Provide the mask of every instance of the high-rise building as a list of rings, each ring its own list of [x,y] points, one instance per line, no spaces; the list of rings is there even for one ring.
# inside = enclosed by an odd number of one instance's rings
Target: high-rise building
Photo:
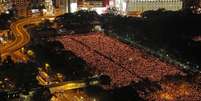
[[[61,0],[60,3],[61,3],[60,7],[61,9],[61,13],[66,13],[68,10],[68,0]]]
[[[49,10],[50,8],[50,7],[48,3],[53,1],[51,0],[11,0],[14,8],[16,9],[17,13],[17,15],[22,16],[28,16],[33,14],[31,13],[38,12],[40,11],[38,10],[44,9],[42,8],[48,7]]]
[[[51,16],[54,15],[54,8],[52,0],[46,0],[44,1],[45,9],[45,13],[44,11],[45,15]]]
[[[109,2],[113,0],[79,0],[77,1],[77,5],[78,9],[77,7],[78,11],[80,9],[85,9],[94,10],[99,14],[101,14],[105,12],[110,3]],[[112,1],[117,1],[115,0],[114,0]]]
[[[0,0],[0,14],[3,13],[9,13],[9,11],[7,10],[11,9],[12,5],[10,1],[11,0]]]
[[[103,12],[105,9],[105,8],[109,6],[109,2],[114,0],[53,0],[53,2],[56,1],[58,1],[52,4],[54,4],[56,8],[60,8],[60,11],[63,13],[74,12],[81,9],[89,9],[93,8],[91,9],[101,12],[99,11]]]
[[[64,1],[62,0],[52,0],[53,4],[55,8],[60,8],[61,4],[61,1]]]
[[[149,10],[156,10],[162,8],[167,9],[165,10],[170,10],[174,11],[182,9],[182,0],[129,0],[128,3],[129,1],[127,8],[126,7],[127,11],[139,11],[141,12]],[[118,0],[121,1],[123,0]]]
[[[22,16],[27,16],[27,12],[28,14],[27,10],[30,0],[11,0],[12,3],[14,8],[16,11],[17,15]]]

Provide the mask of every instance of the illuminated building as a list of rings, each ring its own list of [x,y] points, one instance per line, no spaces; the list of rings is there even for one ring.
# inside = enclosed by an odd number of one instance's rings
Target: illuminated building
[[[27,12],[28,14],[27,9],[28,5],[30,0],[11,0],[11,1],[13,5],[15,10],[16,10],[16,14],[20,16],[27,16]]]
[[[149,10],[157,10],[161,8],[163,8],[167,10],[170,10],[175,11],[180,10],[183,8],[189,8],[191,4],[192,1],[200,2],[200,0],[53,0],[53,4],[57,11],[59,11],[63,13],[72,12],[83,9],[93,9],[99,12],[103,13],[106,9],[107,8],[113,6],[111,7],[116,7],[120,12],[125,14],[128,12],[132,12],[134,11],[139,12],[143,12]],[[196,3],[200,6],[201,5],[200,3]],[[196,7],[198,7],[197,5]],[[198,8],[197,10],[199,10]]]
[[[88,9],[93,10],[95,10],[100,13],[103,13],[108,6],[109,6],[109,2],[114,0],[57,0],[59,1],[55,0],[57,2],[54,2],[54,0],[53,1],[56,8],[59,8],[62,13],[74,12],[78,10],[88,10],[86,9],[90,10]]]
[[[9,13],[8,10],[11,9],[11,5],[12,7],[10,0],[0,0],[0,14],[3,13]]]
[[[27,15],[31,16],[38,15],[43,15],[50,16],[54,15],[55,11],[54,7],[55,9],[55,7],[59,7],[59,4],[55,4],[58,3],[56,2],[61,0],[32,0],[31,0],[29,3],[29,8],[28,10],[29,14]]]
[[[129,11],[136,11],[143,12],[149,10],[156,10],[162,8],[167,9],[165,10],[169,10],[176,11],[182,9],[182,1],[180,0],[129,0],[128,7],[126,8],[128,12]]]
[[[105,9],[109,7],[115,7],[119,10],[121,14],[126,14],[127,12],[134,11],[143,12],[149,10],[156,10],[162,8],[167,9],[165,10],[170,10],[174,11],[182,9],[182,1],[180,0],[77,0],[77,9],[91,9],[91,8],[97,11],[98,12],[104,12]]]
[[[89,10],[94,10],[99,14],[104,13],[106,10],[108,6],[109,8],[109,2],[113,0],[78,0],[77,3],[77,9],[79,10],[83,10],[81,9],[86,10],[88,9]]]
[[[27,16],[32,13],[31,10],[34,9],[35,9],[39,6],[37,5],[43,4],[41,3],[45,0],[11,0],[12,4],[13,4],[13,8],[17,11],[17,15],[22,16]]]
[[[54,15],[58,15],[62,14],[61,3],[61,1],[64,1],[62,0],[52,0],[52,2],[54,9]]]
[[[61,13],[67,13],[68,9],[68,0],[61,0],[60,3],[60,7],[61,11],[60,9]]]
[[[176,11],[182,9],[182,4],[183,6],[182,0],[107,0],[109,1],[109,5],[110,7],[114,7],[118,9],[121,15],[122,14],[127,14],[131,12],[135,12],[135,13],[139,14],[145,11],[152,10],[157,10],[161,8],[163,8],[167,10]]]
[[[67,13],[77,11],[77,4],[78,0],[60,0],[60,2],[59,1],[56,3],[57,7],[59,3],[60,3],[60,7],[59,5],[61,13]]]
[[[22,16],[30,16],[34,15],[41,14],[41,13],[47,15],[52,15],[54,14],[54,10],[53,1],[51,0],[12,0],[12,5],[13,3],[15,10],[16,8],[17,14],[17,15]],[[58,7],[58,4],[57,5]]]
[[[54,8],[52,0],[46,0],[44,1],[45,9],[43,13],[46,13],[44,14],[50,16],[54,15]]]
[[[29,0],[29,3],[27,9],[27,16],[40,15],[42,15],[42,11],[45,7],[43,2],[45,1],[43,0]]]
[[[61,1],[64,1],[62,0],[52,0],[53,4],[55,8],[60,8],[61,6]]]

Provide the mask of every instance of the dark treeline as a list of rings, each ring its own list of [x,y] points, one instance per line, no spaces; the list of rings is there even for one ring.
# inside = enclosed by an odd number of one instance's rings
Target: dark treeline
[[[196,64],[200,65],[201,56],[199,53],[201,49],[201,43],[193,40],[193,37],[198,36],[200,35],[201,29],[200,30],[199,26],[201,23],[201,16],[199,15],[188,14],[183,12],[177,12],[169,11],[160,10],[156,11],[149,11],[145,12],[142,14],[142,18],[126,17],[119,16],[111,17],[107,17],[107,19],[109,19],[110,23],[106,22],[107,23],[104,27],[108,28],[114,33],[121,37],[123,37],[131,41],[133,41],[150,48],[155,50],[164,55],[168,55],[181,61],[186,64],[196,67],[197,66]]]
[[[60,29],[64,29],[68,31],[68,32],[72,32],[73,30],[73,33],[85,33],[90,32],[93,26],[94,21],[99,21],[98,18],[99,20],[99,15],[94,11],[86,11],[83,10],[79,11],[75,13],[67,13],[61,16],[58,16],[55,21]]]
[[[39,64],[49,63],[52,68],[51,67],[52,72],[59,73],[63,74],[65,77],[65,81],[74,80],[80,80],[80,79],[89,77],[92,75],[89,71],[88,64],[82,59],[70,51],[65,50],[65,49],[62,43],[59,41],[52,38],[53,37],[56,35],[56,31],[54,28],[48,27],[44,27],[47,26],[52,25],[50,22],[46,21],[45,22],[36,26],[26,27],[28,28],[31,35],[32,36],[31,39],[32,40],[28,47],[29,49],[33,50],[35,54],[35,58],[34,61],[36,61],[38,65]]]
[[[11,24],[11,21],[14,20],[14,13],[11,9],[9,14],[3,13],[0,15],[0,29],[4,30],[2,29],[8,29],[10,24]]]
[[[39,65],[40,64],[48,63],[52,66],[51,71],[55,73],[60,73],[64,75],[65,77],[65,81],[74,80],[81,80],[79,79],[90,77],[91,75],[88,70],[88,66],[86,62],[82,59],[78,57],[73,53],[71,51],[67,51],[65,50],[63,45],[58,41],[49,41],[45,40],[37,44],[31,45],[28,47],[33,50],[34,50],[36,57],[36,59],[35,59]]]

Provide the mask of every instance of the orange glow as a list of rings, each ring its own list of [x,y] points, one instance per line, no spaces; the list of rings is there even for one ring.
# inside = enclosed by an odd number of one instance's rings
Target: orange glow
[[[182,97],[184,95],[189,95],[189,88],[186,84],[182,84],[182,86],[181,84],[178,91],[180,95],[181,93]]]
[[[161,93],[160,96],[161,99],[166,100],[174,100],[174,98],[172,94],[165,92],[166,93]]]

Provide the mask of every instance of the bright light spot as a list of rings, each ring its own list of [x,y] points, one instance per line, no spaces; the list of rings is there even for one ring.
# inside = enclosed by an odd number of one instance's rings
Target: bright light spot
[[[42,71],[42,68],[40,67],[38,67],[38,71]]]
[[[103,14],[106,9],[106,7],[96,7],[91,9],[94,10],[99,14]]]
[[[77,11],[77,3],[72,3],[70,4],[71,10],[72,13]]]
[[[4,40],[1,36],[0,38],[0,42],[3,42]]]
[[[8,14],[11,12],[7,11],[4,13]]]
[[[125,12],[126,12],[126,8],[127,8],[126,5],[127,7],[127,3],[125,2],[123,2],[122,5],[122,11]]]
[[[45,66],[46,68],[49,67],[51,66],[47,63],[45,63]]]
[[[132,61],[133,59],[134,58],[129,58],[129,61]]]
[[[114,1],[112,0],[109,1],[109,6],[114,6]]]
[[[44,9],[41,11],[46,12],[47,12],[47,9]]]
[[[189,89],[187,85],[186,84],[182,84],[179,88],[179,93],[182,95],[189,95]]]
[[[23,57],[23,60],[26,61],[26,59],[27,58]]]
[[[25,50],[24,46],[23,48],[22,46],[21,51],[24,52]]]
[[[32,9],[31,11],[32,13],[36,13],[40,12],[39,9]]]
[[[161,99],[168,100],[174,100],[174,98],[172,94],[167,93],[164,93],[160,94]]]
[[[28,55],[33,56],[34,54],[35,53],[31,50],[28,50],[27,53]]]
[[[56,19],[54,18],[49,18],[50,21],[54,21]]]
[[[86,7],[82,7],[81,10],[88,10],[88,8]]]

